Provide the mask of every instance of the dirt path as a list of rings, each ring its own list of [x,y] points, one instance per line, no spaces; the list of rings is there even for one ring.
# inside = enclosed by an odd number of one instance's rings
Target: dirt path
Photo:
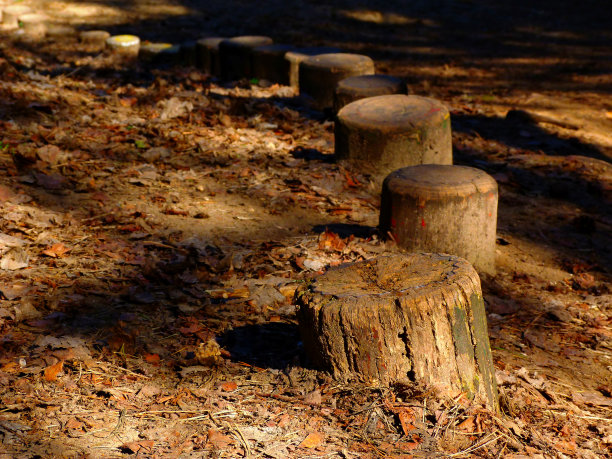
[[[396,250],[377,236],[378,198],[363,172],[344,169],[333,161],[333,122],[304,107],[288,87],[216,82],[192,67],[150,71],[140,66],[117,68],[70,36],[33,44],[3,30],[0,51],[0,169],[0,457],[410,457],[607,457],[612,444],[612,291],[612,167],[612,105],[611,12],[595,2],[513,2],[449,1],[336,3],[333,8],[320,2],[227,2],[95,2],[24,1],[67,26],[137,34],[144,39],[178,42],[208,35],[269,34],[278,42],[335,46],[373,56],[380,72],[406,77],[412,93],[436,97],[451,107],[455,161],[484,169],[498,180],[500,192],[496,275],[482,278],[503,415],[498,417],[462,399],[442,400],[423,388],[339,385],[304,362],[291,301],[297,282],[328,267]]]

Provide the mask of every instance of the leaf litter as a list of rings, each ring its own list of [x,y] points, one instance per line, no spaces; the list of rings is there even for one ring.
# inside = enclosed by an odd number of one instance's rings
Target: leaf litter
[[[397,249],[376,233],[378,198],[366,175],[333,162],[333,124],[292,100],[292,89],[276,85],[221,85],[194,69],[146,70],[113,68],[104,55],[74,58],[87,47],[73,38],[55,39],[57,61],[20,48],[20,40],[11,40],[2,50],[2,113],[0,255],[1,292],[0,441],[7,454],[20,457],[130,457],[206,456],[211,457],[421,457],[427,454],[450,457],[604,457],[612,447],[610,311],[609,213],[593,210],[609,207],[610,165],[578,154],[550,156],[542,148],[570,148],[523,124],[545,118],[519,119],[524,144],[510,147],[492,136],[486,121],[459,123],[453,142],[458,157],[493,174],[500,183],[499,273],[482,279],[503,414],[498,416],[461,398],[443,401],[423,387],[371,387],[358,382],[340,385],[310,368],[302,353],[291,299],[299,282],[334,265],[370,258]],[[496,108],[441,87],[436,95],[450,102],[456,119],[495,114]],[[574,201],[566,199],[568,186],[575,190]],[[510,94],[504,104],[516,103]]]

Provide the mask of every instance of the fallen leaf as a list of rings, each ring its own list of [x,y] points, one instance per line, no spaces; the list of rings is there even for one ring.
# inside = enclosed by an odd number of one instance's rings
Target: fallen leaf
[[[160,362],[160,358],[159,354],[153,354],[145,353],[144,356],[145,361],[152,364],[156,364]]]
[[[137,441],[125,443],[119,447],[123,450],[128,453],[133,453],[131,454],[140,453],[141,448],[145,452],[150,452],[155,444],[155,440],[143,440],[141,441]]]
[[[4,255],[0,261],[0,268],[7,270],[17,270],[25,268],[29,266],[29,255],[24,249],[20,248],[13,248],[4,254]]]
[[[313,448],[318,446],[322,443],[323,439],[323,437],[320,433],[316,432],[312,432],[301,442],[299,446],[301,447],[308,448]]]
[[[208,430],[208,442],[214,447],[218,449],[222,449],[226,448],[231,445],[234,441],[232,438],[217,431],[212,429]]]
[[[415,429],[415,427],[413,424],[416,418],[414,413],[411,409],[407,408],[400,408],[397,413],[404,435],[408,436],[409,432]]]
[[[45,380],[50,382],[52,381],[56,381],[59,373],[63,370],[63,364],[64,362],[60,360],[60,361],[55,364],[48,367],[44,370],[44,378]]]
[[[71,249],[66,247],[63,243],[56,243],[43,251],[42,254],[55,258],[59,258],[63,257],[66,253],[70,251]]]
[[[235,391],[238,387],[237,383],[232,381],[228,382],[226,382],[222,384],[221,384],[220,388],[224,391],[226,392],[230,392]]]

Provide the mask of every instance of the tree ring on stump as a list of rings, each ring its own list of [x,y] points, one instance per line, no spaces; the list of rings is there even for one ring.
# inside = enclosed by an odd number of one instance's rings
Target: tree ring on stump
[[[301,62],[299,79],[300,83],[300,93],[306,94],[312,98],[313,107],[319,110],[333,109],[335,88],[339,81],[351,76],[373,74],[375,70],[373,59],[364,55],[344,53],[331,53],[312,56]]]
[[[222,41],[228,39],[224,37],[206,37],[208,38],[203,38],[196,41],[196,50],[198,57],[198,63],[200,67],[205,73],[216,76],[220,75],[220,67],[221,67],[219,55],[219,45]]]
[[[338,82],[335,91],[334,108],[336,112],[349,103],[365,98],[383,95],[400,94],[406,94],[407,90],[405,83],[399,78],[387,75],[382,75],[359,75],[346,78]]]
[[[338,112],[335,127],[335,153],[338,159],[349,163],[370,174],[376,183],[380,184],[386,175],[395,170],[403,167],[421,164],[452,164],[452,143],[449,111],[442,103],[434,99],[419,96],[396,94],[371,97],[352,102],[344,107]]]
[[[495,269],[495,251],[498,193],[497,182],[482,170],[464,166],[434,165],[420,165],[400,169],[388,175],[383,184],[381,200],[380,227],[383,234],[390,234],[400,247],[410,251],[427,251],[448,253],[462,257],[471,262],[478,271],[492,273]]]
[[[265,36],[239,36],[224,40],[219,43],[219,51],[221,67],[221,72],[224,79],[233,80],[252,77],[252,50],[256,47],[273,44],[272,38]]]
[[[274,83],[278,83],[284,85],[289,85],[290,62],[285,59],[286,53],[294,49],[294,46],[285,44],[275,44],[258,47],[253,50],[253,77]]]
[[[387,256],[333,268],[297,290],[298,319],[305,349],[315,366],[331,373],[335,379],[346,381],[357,379],[375,384],[388,385],[399,382],[423,385],[435,390],[439,396],[456,397],[460,392],[496,411],[499,407],[498,398],[479,277],[468,261],[449,255],[413,253]]]
[[[309,57],[322,54],[337,53],[341,52],[340,49],[332,47],[311,47],[307,48],[300,48],[286,53],[285,58],[290,63],[289,72],[289,85],[299,90],[299,69],[302,62]]]

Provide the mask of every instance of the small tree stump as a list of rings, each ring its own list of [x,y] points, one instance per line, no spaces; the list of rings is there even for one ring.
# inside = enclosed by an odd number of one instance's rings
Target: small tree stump
[[[335,154],[339,160],[348,162],[371,175],[375,183],[379,185],[387,174],[399,168],[419,164],[452,164],[452,144],[449,111],[440,101],[420,96],[392,95],[367,98],[350,103],[338,112],[335,127]]]
[[[108,38],[107,37],[106,44],[112,55],[116,57],[118,61],[127,61],[135,59],[138,55],[140,46],[140,40],[138,36],[132,35],[116,35]]]
[[[337,85],[335,90],[334,109],[337,112],[346,105],[357,100],[369,97],[394,94],[407,94],[406,84],[399,78],[387,75],[360,75],[347,78],[340,81]]]
[[[223,37],[208,37],[200,39],[196,42],[196,46],[198,57],[198,63],[203,71],[208,74],[219,76],[221,67],[219,53],[219,44],[227,38]]]
[[[145,62],[153,64],[172,64],[176,62],[176,54],[179,54],[174,46],[170,43],[152,43],[149,42],[141,44],[139,51],[139,59]]]
[[[471,262],[478,271],[492,273],[495,269],[495,252],[498,190],[496,181],[483,171],[471,167],[440,165],[421,165],[401,169],[392,173],[384,180],[381,199],[380,228],[383,233],[391,235],[399,246],[409,251],[424,251],[448,253],[462,257]]]
[[[3,28],[8,30],[15,29],[19,28],[19,20],[21,16],[32,13],[32,10],[26,5],[17,4],[15,5],[9,5],[3,8],[2,13],[2,22]]]
[[[252,50],[257,47],[272,44],[274,40],[265,36],[240,36],[224,40],[219,43],[219,51],[222,77],[227,80],[234,80],[252,77]]]
[[[253,76],[259,79],[288,86],[289,82],[290,63],[285,58],[286,53],[296,48],[294,46],[285,44],[275,44],[258,47],[253,50]]]
[[[300,65],[299,76],[300,94],[306,94],[313,99],[313,107],[319,110],[333,109],[335,88],[339,81],[351,76],[373,74],[375,69],[373,60],[367,56],[357,54],[339,53],[315,55],[307,58]]]
[[[48,18],[45,15],[34,13],[30,14],[26,14],[19,17],[23,29],[26,36],[33,39],[42,39],[45,35],[47,31],[46,22]]]
[[[180,44],[179,49],[179,60],[181,65],[189,67],[190,66],[196,66],[197,58],[197,45],[196,41],[188,41]]]
[[[95,52],[103,50],[106,46],[106,40],[111,36],[109,32],[104,30],[89,30],[80,32],[79,37],[80,41],[86,46],[87,50],[91,52]]]
[[[285,58],[289,63],[290,67],[289,74],[289,84],[294,88],[299,90],[299,67],[302,62],[309,57],[322,54],[339,53],[341,49],[330,47],[311,47],[309,48],[302,48],[287,52]]]
[[[356,378],[367,382],[388,385],[398,382],[424,385],[437,391],[438,395],[453,397],[461,393],[498,411],[498,396],[487,330],[487,323],[478,275],[467,261],[454,256],[414,253],[388,256],[333,268],[297,290],[298,317],[305,350],[317,367],[328,371],[337,379],[344,381]]]

